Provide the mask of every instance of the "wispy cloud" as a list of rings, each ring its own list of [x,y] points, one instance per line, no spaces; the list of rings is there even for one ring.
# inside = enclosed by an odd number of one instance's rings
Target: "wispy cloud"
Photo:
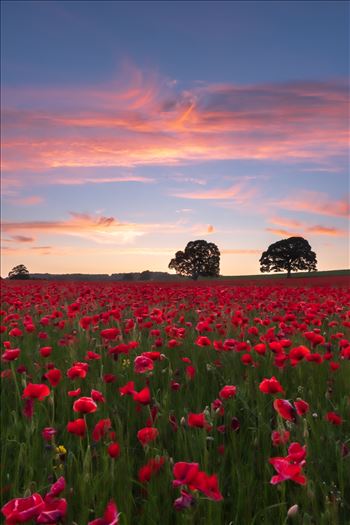
[[[268,220],[276,226],[283,226],[287,228],[269,227],[265,230],[276,235],[288,237],[295,236],[303,236],[308,233],[315,235],[338,237],[342,237],[348,235],[349,232],[345,229],[331,226],[326,226],[318,224],[311,225],[307,223],[287,218],[279,217],[274,217]]]
[[[182,233],[194,235],[201,235],[213,233],[215,228],[211,225],[199,224],[191,224],[187,220],[181,219],[175,222],[161,223],[138,223],[122,222],[113,217],[99,216],[94,216],[82,213],[70,212],[70,219],[58,221],[24,221],[20,222],[4,221],[1,226],[4,233],[8,234],[12,234],[12,240],[21,237],[16,232],[29,232],[34,235],[50,235],[50,237],[60,235],[79,237],[91,241],[102,244],[123,244],[132,242],[139,237],[149,234],[165,235]]]
[[[323,193],[315,191],[302,191],[297,195],[293,195],[287,198],[272,202],[271,204],[279,208],[294,211],[300,211],[312,214],[325,215],[343,217],[350,217],[350,203],[348,197],[336,200]]]
[[[3,170],[46,170],[59,167],[129,167],[141,165],[175,165],[197,161],[236,159],[306,160],[318,163],[340,155],[346,155],[349,135],[347,117],[348,94],[346,81],[322,82],[293,82],[281,84],[244,85],[227,84],[223,85],[203,84],[181,91],[178,85],[157,74],[140,70],[129,64],[115,82],[98,88],[94,87],[47,88],[41,89],[33,87],[15,88],[5,94],[3,149]]]

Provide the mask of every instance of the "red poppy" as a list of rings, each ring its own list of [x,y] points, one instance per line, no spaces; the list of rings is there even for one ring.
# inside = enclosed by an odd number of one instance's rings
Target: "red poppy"
[[[140,373],[140,374],[153,370],[154,366],[152,359],[148,357],[142,355],[135,357],[134,364],[134,369],[135,373]]]
[[[301,399],[294,401],[294,405],[297,413],[299,416],[303,416],[304,415],[308,412],[309,408],[309,404],[305,401]]]
[[[159,433],[158,429],[153,427],[146,427],[142,429],[140,429],[137,433],[137,437],[140,442],[143,446],[147,445],[149,442],[153,441],[158,437]]]
[[[95,442],[98,442],[107,432],[111,427],[111,421],[108,417],[107,419],[102,419],[97,422],[94,428],[92,433],[92,437]]]
[[[51,385],[51,386],[56,387],[59,383],[61,379],[62,374],[60,370],[55,368],[52,368],[54,369],[50,369],[45,375],[45,378],[47,378]]]
[[[82,418],[80,418],[75,420],[67,423],[67,431],[78,436],[83,437],[84,437],[87,429],[86,421]]]
[[[38,399],[40,401],[44,399],[46,397],[50,395],[50,390],[47,385],[43,384],[38,384],[28,383],[23,392],[22,398]]]
[[[108,453],[110,457],[114,459],[120,456],[120,446],[116,441],[108,446]]]
[[[193,484],[199,471],[199,464],[197,463],[178,462],[174,464],[173,471],[174,478],[173,482],[173,486],[176,487],[183,485],[187,485],[191,488],[195,488]]]
[[[35,493],[30,496],[25,498],[17,498],[13,499],[4,505],[1,510],[6,519],[5,523],[9,525],[13,525],[19,523],[26,522],[33,519],[37,518],[41,511],[44,507],[44,502],[40,494]]]
[[[20,354],[20,349],[18,348],[14,349],[6,349],[1,356],[1,359],[6,362],[14,361],[14,360],[18,359],[18,358]]]
[[[147,463],[147,464],[140,468],[138,472],[138,478],[141,483],[145,483],[150,481],[151,477],[159,471],[164,464],[165,462],[165,457],[157,457],[155,458],[151,458]]]
[[[273,445],[276,446],[283,444],[285,444],[289,441],[290,437],[290,432],[288,431],[284,431],[280,432],[276,431],[273,431],[271,437]]]
[[[295,417],[295,410],[291,403],[287,400],[283,399],[276,399],[273,404],[273,405],[275,409],[282,418],[294,422],[296,418]]]
[[[260,383],[259,387],[260,391],[266,394],[284,393],[282,386],[277,379],[273,376],[269,379],[266,378]]]
[[[52,348],[51,346],[47,346],[39,349],[41,356],[45,358],[50,356],[52,352]]]
[[[331,411],[326,414],[325,419],[334,425],[341,425],[343,421],[341,416],[336,413]]]
[[[273,466],[278,474],[272,477],[270,481],[271,484],[277,484],[286,480],[291,480],[298,484],[304,485],[307,481],[305,476],[301,474],[302,467],[297,464],[291,464],[287,459],[279,457],[274,458],[270,458],[269,461]]]
[[[219,393],[219,397],[222,399],[228,399],[234,397],[235,397],[237,391],[237,387],[233,385],[226,385],[221,389]]]
[[[46,441],[50,441],[53,439],[57,432],[58,431],[51,427],[45,427],[42,431],[41,433],[44,440]]]
[[[75,412],[79,412],[85,414],[92,413],[96,411],[97,409],[97,405],[91,397],[82,397],[75,401],[73,405],[73,409]]]
[[[202,347],[205,346],[210,346],[211,344],[211,343],[210,339],[206,336],[200,336],[196,339],[195,344]]]
[[[192,427],[203,428],[207,429],[208,430],[212,428],[207,421],[204,413],[194,414],[196,413],[191,413],[188,415],[187,422],[188,426]]]
[[[85,378],[87,374],[88,366],[90,366],[86,363],[76,363],[67,371],[67,375],[70,379],[81,378]]]
[[[81,393],[81,388],[77,388],[76,390],[68,391],[68,396],[72,397],[76,397],[80,395]]]
[[[150,404],[151,400],[151,396],[150,389],[147,387],[146,387],[139,392],[134,392],[133,397],[133,399],[134,401],[144,405]]]
[[[107,505],[103,518],[98,518],[88,523],[88,525],[118,525],[119,521],[119,516],[117,507],[114,501],[110,501]]]
[[[133,381],[129,381],[127,384],[121,387],[119,387],[119,391],[121,396],[128,395],[133,395],[135,392],[134,383]]]
[[[102,338],[108,340],[112,340],[116,338],[121,333],[119,329],[115,327],[111,328],[105,329],[100,332]]]
[[[91,397],[94,401],[98,403],[98,402],[103,403],[105,402],[105,399],[103,395],[100,391],[93,389],[91,391]]]
[[[209,475],[202,471],[199,471],[195,479],[195,488],[200,491],[206,496],[210,499],[216,501],[220,501],[224,499],[219,489],[218,482],[217,474]]]

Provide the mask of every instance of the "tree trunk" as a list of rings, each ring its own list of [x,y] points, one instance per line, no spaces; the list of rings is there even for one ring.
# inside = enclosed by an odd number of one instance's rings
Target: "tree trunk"
[[[291,276],[291,270],[289,267],[287,270],[287,278],[290,278]]]

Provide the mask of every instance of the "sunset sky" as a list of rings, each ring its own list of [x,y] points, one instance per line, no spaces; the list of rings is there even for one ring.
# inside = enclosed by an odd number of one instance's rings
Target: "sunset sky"
[[[191,240],[202,239],[216,243],[221,252],[221,274],[228,275],[259,273],[259,257],[269,244],[293,235],[303,235],[316,252],[319,270],[349,268],[349,115],[348,74],[349,3],[341,1],[297,2],[222,2],[2,1],[2,14],[2,277],[16,264],[25,264],[30,272],[73,273],[108,273],[150,270],[167,271],[169,260]]]

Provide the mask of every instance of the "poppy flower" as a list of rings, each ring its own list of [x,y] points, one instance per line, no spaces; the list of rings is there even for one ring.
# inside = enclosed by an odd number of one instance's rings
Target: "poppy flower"
[[[270,458],[269,461],[273,466],[277,472],[277,475],[273,476],[270,481],[271,484],[277,484],[287,480],[291,480],[298,484],[304,485],[307,481],[305,476],[301,474],[302,467],[297,464],[291,464],[287,459],[279,457],[274,458]]]
[[[4,362],[8,362],[16,360],[19,357],[20,353],[20,349],[18,348],[14,349],[7,349],[2,353],[1,358]]]
[[[107,432],[111,427],[111,421],[108,417],[107,419],[102,419],[97,422],[93,430],[92,435],[93,440],[96,442],[100,441],[100,440]]]
[[[296,411],[292,405],[288,400],[282,399],[275,399],[273,405],[275,409],[282,418],[287,420],[290,421],[294,422],[296,418],[295,415]]]
[[[45,379],[46,377],[51,385],[51,386],[56,387],[59,383],[61,379],[62,374],[60,370],[56,368],[52,368],[54,369],[50,369],[45,375]]]
[[[79,412],[85,414],[92,413],[96,411],[97,409],[97,405],[91,397],[82,397],[75,401],[73,405],[73,409],[75,412]]]
[[[188,415],[187,422],[188,426],[192,427],[203,428],[207,429],[207,430],[211,429],[211,427],[207,421],[204,413],[194,414],[196,413],[191,413]]]
[[[228,399],[234,397],[235,397],[237,391],[237,387],[233,385],[226,385],[221,389],[219,393],[219,397],[222,399]]]
[[[22,398],[39,399],[37,400],[41,401],[46,397],[50,395],[50,390],[47,385],[43,384],[38,384],[28,383],[23,392]]]
[[[114,501],[112,499],[107,505],[106,509],[102,518],[98,518],[88,523],[88,525],[118,525],[119,521],[119,516],[117,507]]]
[[[104,339],[109,340],[107,341],[113,340],[121,333],[119,329],[115,327],[111,328],[105,329],[100,332],[101,337]]]
[[[81,388],[78,388],[75,390],[68,391],[68,396],[72,397],[76,397],[80,395],[81,393]]]
[[[88,363],[76,363],[67,371],[67,375],[70,379],[81,378],[85,378],[87,374],[88,367]]]
[[[146,387],[139,392],[134,392],[133,397],[133,399],[134,401],[144,405],[150,404],[151,400],[151,396],[150,389],[147,387]]]
[[[309,404],[305,401],[301,399],[294,401],[294,405],[297,413],[299,416],[303,416],[304,415],[308,412],[309,408]]]
[[[341,416],[336,413],[331,411],[326,414],[325,419],[334,425],[341,425],[343,421],[341,417]]]
[[[67,503],[66,499],[62,498],[57,498],[51,499],[47,501],[45,497],[44,508],[36,519],[36,523],[41,524],[53,525],[60,521],[65,517],[67,510]]]
[[[129,381],[127,384],[121,387],[119,387],[119,391],[121,396],[128,395],[133,395],[135,392],[134,383],[133,381]]]
[[[274,446],[278,446],[282,444],[286,444],[289,441],[290,437],[290,432],[288,431],[283,431],[281,432],[277,431],[273,431],[271,436],[272,442]]]
[[[53,439],[57,432],[57,430],[51,427],[45,427],[42,431],[41,433],[44,440],[46,441],[50,441]]]
[[[146,483],[150,481],[151,477],[157,473],[165,463],[165,457],[157,457],[155,458],[151,458],[147,463],[147,464],[140,468],[138,472],[138,478],[141,483]]]
[[[50,356],[52,352],[52,348],[51,346],[47,346],[39,349],[40,355],[45,358]]]
[[[206,336],[200,336],[196,339],[195,344],[198,346],[202,346],[200,347],[206,346],[210,346],[211,344],[211,343],[210,339]]]
[[[115,442],[109,445],[107,450],[110,457],[114,459],[120,456],[120,445],[116,442]]]
[[[4,505],[1,510],[6,519],[5,522],[6,524],[11,525],[18,523],[26,522],[33,519],[36,519],[45,505],[43,500],[40,494],[35,493],[30,496],[25,498],[17,498],[13,499]]]
[[[196,489],[200,491],[206,496],[210,499],[216,501],[220,501],[224,499],[219,489],[218,482],[217,474],[209,475],[202,471],[199,471],[195,479],[194,485]]]
[[[134,364],[134,369],[135,373],[141,373],[139,374],[145,373],[154,369],[154,365],[152,360],[148,357],[142,355],[135,357]]]
[[[158,429],[153,427],[146,427],[142,429],[140,429],[137,433],[137,437],[140,443],[144,446],[148,444],[149,442],[153,441],[158,437],[159,433]]]
[[[181,496],[175,500],[173,505],[175,509],[175,510],[180,511],[190,507],[194,505],[195,503],[195,499],[191,494],[184,490],[181,490]]]
[[[288,448],[288,455],[286,458],[289,462],[300,464],[302,467],[305,463],[306,451],[306,447],[301,445],[297,442],[292,442]]]
[[[178,462],[173,465],[173,475],[175,479],[173,481],[173,486],[176,487],[183,485],[188,485],[190,488],[195,486],[193,484],[199,471],[199,463]]]
[[[105,401],[105,399],[103,395],[100,391],[93,389],[91,391],[91,397],[96,403],[101,402],[99,403],[104,403]]]
[[[68,432],[76,435],[82,437],[84,437],[87,429],[86,421],[82,418],[80,418],[75,420],[67,423],[67,430]]]
[[[266,394],[284,393],[284,391],[281,385],[277,379],[273,376],[269,379],[265,378],[260,384],[259,387],[260,391]]]

